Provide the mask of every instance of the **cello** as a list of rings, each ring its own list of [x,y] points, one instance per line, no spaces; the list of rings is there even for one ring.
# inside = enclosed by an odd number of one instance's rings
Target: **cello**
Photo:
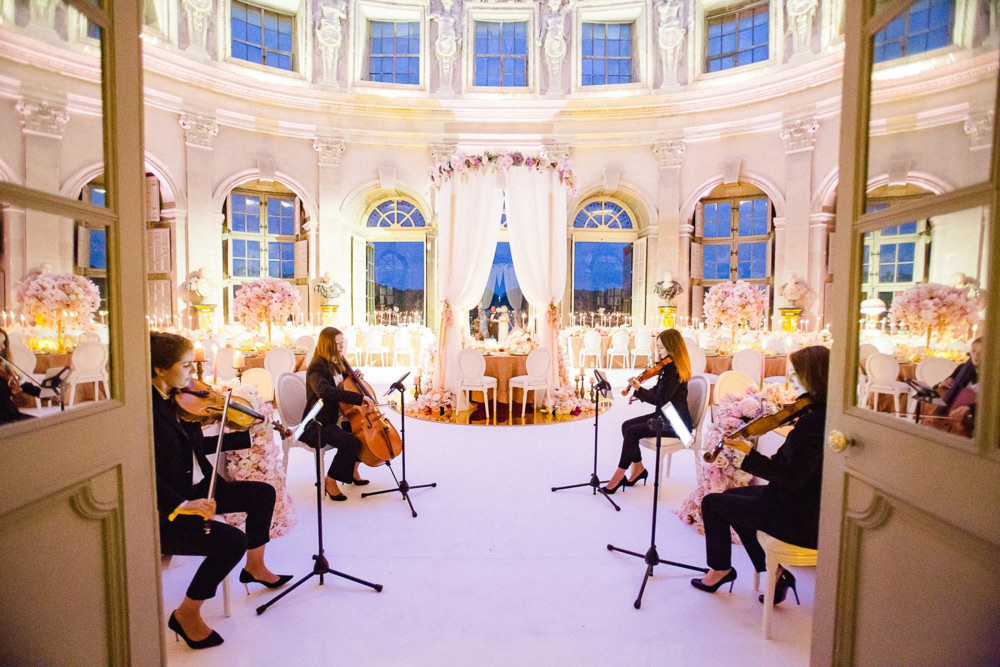
[[[399,455],[402,450],[402,441],[398,432],[377,407],[366,408],[362,406],[345,403],[340,403],[341,416],[350,423],[351,433],[361,442],[360,461],[371,467],[377,467]],[[341,385],[343,389],[359,393],[377,403],[373,390],[369,384],[359,377],[357,372],[343,359],[344,366],[347,372]]]

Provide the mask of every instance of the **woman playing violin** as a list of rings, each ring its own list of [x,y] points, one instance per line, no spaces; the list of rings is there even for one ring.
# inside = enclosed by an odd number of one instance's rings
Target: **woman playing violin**
[[[638,481],[648,479],[648,471],[643,467],[639,439],[656,435],[648,425],[649,419],[661,413],[660,409],[669,402],[673,405],[688,428],[693,424],[687,405],[687,383],[691,375],[690,364],[685,341],[676,329],[668,329],[661,332],[655,340],[658,360],[670,359],[659,371],[655,386],[650,389],[642,388],[638,378],[630,379],[629,386],[636,391],[630,400],[638,400],[655,406],[656,410],[650,414],[626,420],[621,427],[623,439],[621,456],[617,468],[603,491],[607,493],[613,493],[623,486],[632,486]],[[673,437],[674,433],[668,424],[664,436]],[[630,465],[631,473],[625,476]]]
[[[0,357],[5,361],[0,361],[0,424],[27,419],[32,416],[20,412],[15,402],[14,397],[23,392],[36,397],[40,395],[39,388],[27,382],[21,383],[18,374],[5,362],[10,362],[9,340],[6,332],[0,328]],[[34,369],[24,369],[29,372]]]
[[[701,578],[692,579],[691,584],[700,590],[713,593],[724,583],[735,581],[737,574],[731,563],[731,527],[738,534],[757,572],[765,572],[765,554],[757,539],[757,530],[762,530],[780,540],[815,550],[818,538],[829,350],[821,346],[811,346],[791,353],[790,361],[800,384],[812,401],[800,414],[782,446],[770,459],[753,449],[743,440],[728,440],[724,443],[745,454],[737,464],[741,469],[767,480],[767,485],[733,488],[721,493],[708,494],[701,500],[705,531],[708,573]],[[773,601],[782,602],[789,587],[795,592],[795,581],[790,572],[780,568]]]
[[[307,371],[307,402],[304,415],[310,411],[318,399],[323,399],[323,407],[315,419],[322,425],[322,432],[317,434],[317,429],[306,429],[302,440],[315,447],[321,440],[322,445],[335,447],[337,451],[325,478],[325,491],[332,501],[343,501],[348,498],[341,491],[337,483],[364,485],[370,480],[359,479],[357,472],[361,442],[349,431],[341,427],[339,403],[345,403],[373,408],[375,402],[362,394],[340,388],[347,370],[343,359],[344,339],[342,332],[333,327],[326,327],[320,332],[314,354]]]
[[[206,556],[191,582],[183,602],[170,616],[168,626],[192,648],[200,649],[222,644],[222,638],[205,624],[199,613],[204,600],[214,597],[218,585],[246,553],[246,565],[239,575],[242,583],[259,583],[269,588],[276,588],[288,582],[292,576],[273,574],[263,562],[275,500],[274,487],[262,482],[216,480],[214,499],[207,498],[210,479],[214,472],[205,454],[206,449],[215,447],[216,437],[205,437],[198,423],[179,420],[172,396],[190,382],[193,365],[193,344],[187,339],[174,334],[150,333],[154,445],[161,553]],[[247,512],[246,533],[225,523],[214,520],[216,513]],[[248,449],[252,445],[247,431],[224,435],[223,449]],[[211,529],[206,534],[206,521]]]

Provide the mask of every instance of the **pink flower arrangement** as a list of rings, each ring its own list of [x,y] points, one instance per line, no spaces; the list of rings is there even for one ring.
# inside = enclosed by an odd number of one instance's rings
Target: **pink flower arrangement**
[[[978,320],[979,305],[969,294],[967,289],[952,287],[937,283],[922,283],[894,295],[889,314],[890,321],[901,322],[907,325],[912,331],[921,332],[931,329],[942,331],[967,327]]]
[[[526,154],[519,151],[487,151],[477,154],[469,154],[457,152],[449,158],[439,161],[430,169],[430,179],[434,188],[439,189],[455,175],[460,177],[469,174],[489,170],[504,171],[512,167],[523,166],[538,171],[555,170],[558,174],[561,183],[572,192],[576,192],[576,177],[569,162],[557,160],[544,154]]]
[[[450,417],[457,403],[456,396],[453,392],[433,387],[432,383],[428,381],[424,392],[412,402],[407,404],[406,412],[419,417]]]
[[[765,297],[763,292],[753,285],[744,281],[718,283],[708,290],[704,300],[704,313],[708,326],[736,327],[740,325],[759,327],[762,322],[765,304]]]
[[[15,285],[15,293],[21,312],[35,320],[43,320],[50,325],[61,319],[67,319],[84,323],[89,322],[100,304],[100,295],[97,285],[85,277],[70,273],[53,273],[44,268],[32,271]]]
[[[550,413],[554,415],[569,415],[576,416],[588,411],[593,412],[593,402],[587,399],[577,396],[575,389],[571,386],[560,386],[550,390],[551,406],[539,406],[538,411],[542,413]]]
[[[255,327],[262,322],[283,323],[299,310],[300,295],[293,285],[284,280],[267,277],[243,283],[233,300],[234,314],[244,326]]]

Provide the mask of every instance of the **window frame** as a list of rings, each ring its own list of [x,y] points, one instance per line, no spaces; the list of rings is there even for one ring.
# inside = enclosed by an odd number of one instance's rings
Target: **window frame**
[[[941,46],[912,53],[906,53],[895,58],[880,60],[875,60],[875,39],[882,31],[877,31],[872,37],[872,61],[873,71],[892,63],[904,63],[941,54],[959,45],[960,33],[960,18],[961,10],[958,0],[949,0],[950,7],[949,24],[947,28],[949,43]],[[909,15],[916,0],[905,9],[907,27],[909,24]],[[906,38],[910,33],[904,31],[902,41],[905,49]],[[888,29],[888,24],[884,29]]]
[[[274,71],[288,73],[294,73],[301,70],[300,55],[300,49],[297,49],[300,29],[297,14],[289,14],[245,0],[230,0],[226,5],[226,27],[224,31],[226,38],[226,56],[229,61],[266,68],[266,71]],[[277,17],[288,19],[291,25],[291,49],[288,53],[290,60],[290,68],[286,69],[273,65],[268,65],[266,56],[268,51],[262,41],[263,62],[256,62],[233,55],[233,43],[235,38],[232,31],[232,12],[234,3],[238,3],[249,9],[259,10],[261,14],[262,26],[266,14],[272,14]],[[271,51],[278,53],[285,53],[275,50]]]
[[[862,258],[867,247],[868,251],[868,272],[860,282],[859,288],[866,298],[880,297],[882,293],[890,293],[894,295],[926,280],[929,267],[927,261],[931,248],[932,238],[931,229],[926,219],[915,219],[869,232],[863,243]],[[912,280],[904,282],[882,282],[879,278],[878,263],[873,260],[881,255],[881,246],[893,243],[905,243],[911,241],[915,243]],[[883,197],[868,199],[867,204],[867,212],[872,212],[912,198],[913,197]],[[912,233],[883,236],[883,231],[911,222],[916,223],[916,231]],[[885,305],[891,307],[891,299]]]
[[[773,56],[772,20],[769,0],[755,0],[731,7],[723,7],[711,12],[706,12],[703,20],[704,30],[702,41],[703,52],[700,66],[705,74],[713,74],[742,68],[751,65],[770,62]],[[767,39],[766,46],[769,54],[764,60],[739,63],[739,55],[748,51],[740,48],[738,38],[740,31],[738,25],[742,14],[751,11],[754,16],[759,13],[767,15]],[[736,64],[731,67],[712,71],[710,65],[709,42],[711,38],[709,22],[732,16],[736,25],[735,34],[737,39],[735,51],[722,53],[731,53],[736,60]]]
[[[702,3],[694,3],[694,17],[691,25],[693,34],[688,35],[692,42],[694,56],[689,63],[688,68],[691,82],[702,80],[711,80],[722,77],[751,79],[759,76],[761,71],[779,66],[785,57],[784,40],[779,36],[783,34],[784,20],[784,3],[767,0],[747,0],[724,8],[729,11],[766,3],[768,7],[768,59],[757,62],[712,72],[706,70],[708,47],[708,20],[724,12],[718,11],[714,14],[712,9],[706,10]]]
[[[423,28],[419,21],[403,19],[366,19],[366,56],[362,58],[363,66],[362,74],[367,82],[374,84],[389,84],[413,87],[418,87],[421,82],[421,56],[419,43]],[[400,24],[415,24],[418,32],[417,37],[417,54],[399,54],[394,50],[392,54],[381,53],[376,55],[372,51],[373,42],[372,27],[374,23],[393,25],[393,34],[392,41],[395,47],[399,38],[397,29]],[[401,59],[417,58],[417,82],[383,81],[372,80],[371,62],[375,57],[390,58],[394,63],[393,73],[394,79],[398,74],[396,66]]]
[[[609,7],[607,3],[585,0],[572,10],[572,30],[568,36],[572,54],[570,90],[572,94],[583,97],[616,95],[647,92],[651,89],[656,48],[652,41],[653,22],[650,13],[650,3],[636,1],[617,3]],[[633,81],[629,83],[582,85],[582,23],[632,23],[632,67]],[[547,66],[542,57],[539,66]]]
[[[341,58],[347,58],[349,84],[353,87],[370,92],[405,96],[428,92],[430,76],[428,57],[429,52],[429,21],[427,15],[428,7],[413,5],[409,6],[391,5],[369,1],[357,2],[356,10],[348,22],[349,38],[345,35],[345,44],[341,46]],[[418,84],[372,81],[368,80],[368,62],[370,55],[368,44],[371,21],[406,22],[417,22],[419,31],[418,45]],[[349,44],[366,44],[364,49],[348,48]]]
[[[538,40],[539,8],[536,4],[526,5],[494,6],[477,3],[467,5],[463,23],[465,45],[462,51],[462,83],[466,96],[471,98],[504,96],[517,98],[538,95],[540,82],[539,68],[544,66],[544,59],[540,54],[540,44]],[[524,87],[480,86],[475,85],[475,24],[479,21],[513,23],[522,22],[526,23],[525,83]]]
[[[586,198],[578,204],[568,222],[569,227],[570,255],[568,265],[569,276],[568,277],[571,312],[575,313],[580,312],[575,301],[576,285],[576,246],[577,242],[596,243],[632,243],[634,263],[635,244],[640,238],[639,220],[635,212],[625,201],[613,196],[598,195]],[[632,229],[618,229],[606,227],[594,228],[575,227],[576,219],[586,207],[594,202],[610,202],[622,208],[632,222]],[[628,308],[619,312],[632,316],[632,306],[636,298],[636,279],[632,275],[632,292],[629,297]]]
[[[697,215],[693,242],[701,247],[701,262],[691,267],[691,276],[698,276],[694,279],[706,290],[719,283],[741,280],[756,285],[766,286],[769,303],[773,289],[773,271],[775,230],[774,223],[774,204],[766,193],[759,194],[748,194],[725,197],[704,197],[698,201],[699,214]],[[739,236],[739,201],[762,200],[767,203],[766,219],[768,228],[766,234]],[[738,248],[740,243],[757,243],[766,240],[765,274],[764,278],[739,278]],[[724,203],[730,203],[730,234],[726,237],[706,237],[704,208],[706,204]],[[704,278],[704,263],[705,249],[709,246],[730,246],[729,274],[728,278]]]
[[[426,323],[429,310],[429,301],[430,287],[428,283],[430,272],[428,252],[430,245],[431,220],[426,210],[413,197],[395,193],[395,194],[376,197],[366,209],[361,219],[361,225],[367,245],[374,252],[374,243],[385,242],[419,242],[423,244],[423,301],[421,309],[421,321]],[[368,221],[373,212],[387,201],[405,201],[410,204],[420,213],[424,220],[424,227],[406,227],[395,225],[387,227],[368,227]],[[366,315],[370,318],[376,310],[375,295],[373,291],[370,298],[366,297]],[[371,267],[366,267],[365,285],[371,285],[374,291],[374,275],[368,271]]]

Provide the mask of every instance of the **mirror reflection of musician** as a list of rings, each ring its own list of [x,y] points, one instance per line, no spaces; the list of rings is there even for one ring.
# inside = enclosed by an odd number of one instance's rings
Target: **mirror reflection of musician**
[[[150,333],[152,384],[153,428],[161,553],[165,555],[202,555],[206,557],[192,579],[182,603],[170,616],[168,626],[194,650],[222,644],[223,639],[205,623],[199,612],[204,600],[214,597],[218,585],[246,554],[246,565],[239,575],[242,583],[259,583],[269,588],[277,588],[287,583],[292,575],[274,575],[263,562],[276,496],[274,488],[265,482],[216,480],[214,500],[207,497],[213,469],[205,454],[206,450],[215,451],[216,436],[204,436],[200,424],[179,420],[172,398],[173,392],[187,386],[193,376],[193,343],[177,334]],[[224,436],[222,449],[245,449],[251,446],[249,432],[234,432]],[[216,513],[247,512],[246,533],[225,523],[214,520]],[[185,510],[171,521],[168,517],[178,509]],[[205,532],[206,522],[210,522],[210,533]]]
[[[692,579],[691,584],[700,590],[713,593],[724,583],[735,581],[737,574],[731,563],[731,527],[738,534],[757,572],[765,572],[765,555],[756,534],[759,529],[780,540],[803,547],[815,549],[818,540],[829,352],[824,346],[810,346],[791,353],[790,360],[799,382],[813,402],[799,416],[784,443],[772,457],[763,456],[743,440],[727,440],[726,444],[745,454],[737,464],[741,469],[769,481],[767,485],[740,487],[706,495],[702,501],[708,573],[701,578]],[[795,578],[786,570],[780,567],[775,590],[775,603],[782,602],[788,589],[795,591]]]
[[[692,419],[687,406],[687,384],[692,372],[686,346],[682,336],[676,329],[668,329],[661,332],[656,339],[656,348],[658,361],[668,356],[673,360],[660,369],[655,386],[649,389],[642,388],[637,378],[630,379],[629,386],[635,391],[631,400],[638,400],[655,406],[656,410],[649,414],[627,420],[621,426],[623,441],[621,454],[618,466],[603,490],[607,493],[613,493],[623,486],[632,486],[639,480],[646,481],[649,472],[643,466],[639,442],[642,438],[655,436],[655,432],[649,426],[649,419],[661,414],[660,409],[668,402],[673,405],[688,428],[692,427]],[[664,437],[675,437],[672,427],[667,426]],[[626,476],[626,471],[631,465],[631,472]]]
[[[315,447],[321,439],[323,446],[331,446],[338,449],[324,480],[326,494],[334,501],[346,501],[347,497],[339,488],[338,483],[365,485],[370,480],[360,479],[357,471],[360,460],[361,442],[340,424],[339,404],[344,403],[373,407],[375,402],[361,394],[340,388],[347,370],[343,359],[344,347],[344,334],[334,327],[326,327],[319,334],[314,354],[307,371],[307,403],[303,416],[309,412],[318,399],[323,399],[323,407],[315,419],[322,424],[322,434],[315,428],[307,428],[302,436],[303,442]]]
[[[31,418],[31,416],[20,412],[13,398],[22,393],[36,397],[40,395],[40,388],[29,382],[21,382],[17,372],[5,363],[0,362],[0,424]],[[0,328],[0,356],[7,362],[11,362],[9,340],[6,332]],[[35,369],[22,369],[29,373]]]
[[[951,375],[938,384],[935,388],[942,400],[933,412],[936,416],[947,417],[946,421],[965,435],[971,435],[971,424],[975,415],[975,406],[979,388],[978,369],[982,362],[984,344],[983,337],[978,337],[971,343],[969,359],[955,368]],[[937,420],[924,422],[940,428],[941,423]]]

